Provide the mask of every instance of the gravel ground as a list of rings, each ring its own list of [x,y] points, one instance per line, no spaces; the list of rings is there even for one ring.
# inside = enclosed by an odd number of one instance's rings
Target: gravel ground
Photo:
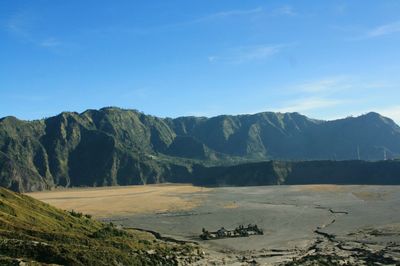
[[[264,265],[292,263],[291,265],[307,265],[308,261],[316,261],[316,265],[320,264],[326,259],[331,265],[365,265],[370,262],[376,265],[400,265],[400,186],[355,186],[313,185],[307,186],[232,187],[216,188],[202,193],[204,201],[192,210],[157,212],[149,214],[120,217],[115,221],[126,227],[137,227],[156,231],[175,238],[197,242],[207,251],[207,258],[198,264],[227,264],[234,265],[259,264]],[[242,238],[203,241],[197,238],[203,227],[209,230],[215,230],[221,227],[230,228],[249,223],[255,224],[264,229],[265,235]],[[185,194],[184,197],[192,197],[192,194]]]
[[[87,213],[91,213],[103,221],[111,221],[124,227],[156,231],[166,237],[198,243],[205,252],[205,257],[197,265],[386,265],[400,265],[400,186],[349,186],[327,185],[281,186],[202,188],[188,185],[159,185],[153,186],[69,190],[63,191],[32,193],[35,197],[64,209],[74,209]],[[232,229],[241,224],[245,225],[256,224],[264,230],[264,235],[239,238],[202,241],[198,236],[203,228],[212,231],[223,227]]]

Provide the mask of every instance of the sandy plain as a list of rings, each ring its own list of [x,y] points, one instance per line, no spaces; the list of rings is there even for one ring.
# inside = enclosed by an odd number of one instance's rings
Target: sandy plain
[[[366,265],[370,261],[377,265],[400,265],[400,186],[350,186],[328,185],[278,186],[205,188],[188,185],[173,185],[155,185],[120,187],[76,189],[31,193],[29,195],[63,209],[90,213],[96,218],[107,222],[111,221],[121,226],[156,231],[164,235],[178,239],[197,242],[208,253],[199,264],[258,265],[279,265],[309,256],[320,255],[333,255],[341,263],[349,265]],[[230,228],[249,223],[256,224],[264,230],[264,235],[245,238],[226,239],[203,241],[198,238],[202,228],[215,230],[221,227]]]
[[[83,188],[67,189],[27,193],[28,195],[57,207],[66,210],[73,210],[85,213],[90,214],[97,218],[108,218],[116,216],[133,215],[160,212],[169,212],[189,210],[199,205],[202,200],[202,196],[200,192],[205,192],[209,189],[183,184],[175,185],[162,184],[158,185],[131,186],[111,187]],[[193,196],[184,198],[185,194]]]

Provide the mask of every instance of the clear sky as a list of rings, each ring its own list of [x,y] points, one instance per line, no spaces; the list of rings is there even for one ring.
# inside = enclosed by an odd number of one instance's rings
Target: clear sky
[[[400,0],[309,1],[199,0],[165,1],[132,1],[73,0],[63,1],[45,0],[27,1],[0,1],[0,116],[13,115],[23,119],[35,119],[54,115],[62,111],[83,111],[87,109],[114,106],[137,109],[152,115],[173,117],[187,115],[213,116],[220,114],[254,113],[264,111],[299,112],[318,119],[333,119],[375,110],[400,122]]]

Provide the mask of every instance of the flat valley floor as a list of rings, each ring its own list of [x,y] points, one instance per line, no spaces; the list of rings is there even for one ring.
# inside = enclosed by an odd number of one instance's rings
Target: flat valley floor
[[[137,228],[159,232],[164,236],[168,236],[181,240],[198,242],[206,253],[199,265],[212,264],[244,265],[248,264],[261,265],[278,265],[296,260],[298,264],[292,265],[305,265],[308,258],[322,258],[327,255],[333,256],[337,262],[350,265],[365,265],[370,262],[374,265],[400,265],[400,186],[349,186],[327,185],[277,186],[205,188],[188,185],[167,184],[138,186],[74,189],[29,193],[29,195],[62,209],[78,211],[91,214],[97,219],[132,228]],[[203,228],[213,232],[221,227],[232,229],[241,224],[245,225],[256,224],[264,230],[264,235],[240,238],[202,241],[198,236]]]

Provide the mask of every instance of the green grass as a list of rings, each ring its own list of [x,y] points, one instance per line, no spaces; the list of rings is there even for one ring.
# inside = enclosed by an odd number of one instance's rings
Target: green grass
[[[190,259],[194,257],[197,247],[185,244],[168,243],[158,240],[151,234],[133,230],[121,230],[110,224],[104,224],[94,220],[88,216],[75,212],[62,211],[28,196],[12,192],[0,187],[0,265],[17,265],[18,259],[33,265],[58,264],[65,265],[177,265],[177,256],[185,256]]]

